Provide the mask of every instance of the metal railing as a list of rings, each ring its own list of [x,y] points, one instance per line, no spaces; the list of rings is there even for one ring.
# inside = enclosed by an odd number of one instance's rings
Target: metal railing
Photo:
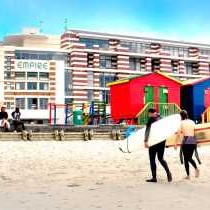
[[[202,123],[206,123],[210,122],[210,107],[206,108],[206,110],[202,113],[201,117],[202,119]]]
[[[145,125],[147,123],[148,117],[148,110],[151,108],[155,108],[159,113],[161,117],[165,117],[170,115],[179,113],[181,109],[180,108],[177,104],[173,103],[157,103],[149,102],[151,103],[147,103],[144,107],[136,116],[138,120],[138,125]]]

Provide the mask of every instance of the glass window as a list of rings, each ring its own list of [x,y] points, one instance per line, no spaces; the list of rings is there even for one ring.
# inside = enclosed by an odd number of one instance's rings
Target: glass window
[[[5,63],[7,66],[11,66],[11,61],[5,61]]]
[[[39,108],[42,109],[48,109],[48,99],[46,98],[40,98],[39,101]]]
[[[8,56],[5,56],[6,61],[11,61],[12,57]]]
[[[5,69],[7,71],[11,71],[11,66],[6,66]]]
[[[35,82],[28,82],[27,85],[27,89],[30,90],[37,90],[37,83]]]
[[[92,71],[88,71],[87,76],[88,81],[88,85],[89,87],[93,87],[93,82],[94,76]]]
[[[99,66],[100,68],[111,69],[116,69],[117,67],[117,57],[115,56],[104,55],[100,55],[100,59],[99,63],[100,62]]]
[[[6,88],[5,86],[6,90],[12,90],[12,83],[10,82],[6,82]]]
[[[94,97],[93,90],[87,90],[87,97],[88,101],[93,101]]]
[[[171,62],[172,72],[174,73],[178,73],[179,71],[179,61],[175,60],[172,60]]]
[[[11,72],[5,72],[5,79],[11,79]]]
[[[49,84],[47,83],[39,83],[39,90],[49,90]]]
[[[38,60],[67,60],[67,53],[57,52],[43,51],[21,50],[16,50],[15,53],[15,59],[21,59]]]
[[[27,78],[30,79],[34,79],[32,80],[37,79],[38,79],[38,73],[36,72],[27,72]]]
[[[15,101],[15,106],[20,108],[21,109],[25,109],[25,98],[16,98]]]
[[[65,70],[65,78],[64,76],[65,80],[65,95],[68,96],[72,95],[72,71],[70,70]]]
[[[27,108],[30,109],[37,109],[38,107],[38,99],[36,98],[28,98],[27,101]]]
[[[6,108],[9,109],[13,109],[14,107],[13,106],[13,102],[6,102],[5,105],[6,103]]]
[[[149,44],[137,42],[133,42],[121,41],[121,46],[124,47],[128,48],[131,52],[143,53],[147,52],[145,51],[151,48],[150,47]]]
[[[15,87],[16,90],[25,90],[25,83],[23,82],[16,82]]]
[[[104,90],[100,91],[100,101],[102,101],[106,103],[107,104],[111,103],[110,102],[110,91],[108,90]]]
[[[15,72],[15,78],[18,79],[25,79],[25,72]]]
[[[39,79],[42,80],[49,80],[49,73],[44,72],[40,72],[39,75]]]
[[[80,38],[80,42],[85,44],[86,46],[86,48],[91,48],[89,49],[93,48],[93,45],[99,45],[99,48],[108,48],[109,45],[108,40],[97,39],[85,38]]]
[[[99,81],[100,87],[106,87],[107,83],[109,83],[115,81],[115,75],[114,74],[112,75],[108,74],[110,75],[107,75],[103,73],[99,75]]]
[[[187,75],[188,74],[193,74],[193,70],[192,63],[190,62],[185,62],[185,67]]]
[[[131,57],[129,59],[129,66],[130,70],[140,70],[140,59],[139,58]]]

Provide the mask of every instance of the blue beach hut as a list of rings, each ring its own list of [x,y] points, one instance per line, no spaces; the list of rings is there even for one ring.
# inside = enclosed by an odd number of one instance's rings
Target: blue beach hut
[[[205,109],[210,106],[210,77],[206,77],[204,78],[198,79],[190,81],[185,82],[181,88],[181,108],[184,109],[189,112],[188,113],[190,118],[197,122],[201,122],[201,116]]]

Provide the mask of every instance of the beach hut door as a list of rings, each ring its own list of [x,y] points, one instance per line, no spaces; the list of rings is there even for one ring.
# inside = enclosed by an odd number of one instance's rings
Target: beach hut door
[[[159,87],[159,111],[161,115],[165,116],[169,115],[167,114],[169,110],[168,109],[168,104],[167,106],[168,100],[168,88],[164,87]]]
[[[154,102],[154,87],[150,86],[146,86],[144,90],[144,102],[145,106],[147,103]]]

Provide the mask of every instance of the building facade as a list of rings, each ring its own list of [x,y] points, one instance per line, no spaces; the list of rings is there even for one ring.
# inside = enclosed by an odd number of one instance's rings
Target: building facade
[[[61,48],[69,51],[70,55],[69,78],[71,78],[70,90],[72,100],[78,102],[93,100],[102,100],[109,104],[109,90],[106,85],[108,83],[118,79],[122,79],[129,76],[135,76],[157,71],[165,72],[172,76],[177,77],[183,80],[190,78],[195,78],[209,75],[210,70],[210,45],[186,42],[145,38],[132,36],[116,35],[103,33],[99,33],[77,30],[68,30],[61,37]]]
[[[21,108],[22,118],[26,120],[49,120],[49,110],[48,105],[49,103],[64,104],[65,102],[64,80],[67,55],[65,52],[52,51],[35,49],[7,47],[3,47],[0,60],[2,69],[1,70],[1,75],[0,92],[1,102],[7,109],[9,113],[14,110],[15,106]]]

